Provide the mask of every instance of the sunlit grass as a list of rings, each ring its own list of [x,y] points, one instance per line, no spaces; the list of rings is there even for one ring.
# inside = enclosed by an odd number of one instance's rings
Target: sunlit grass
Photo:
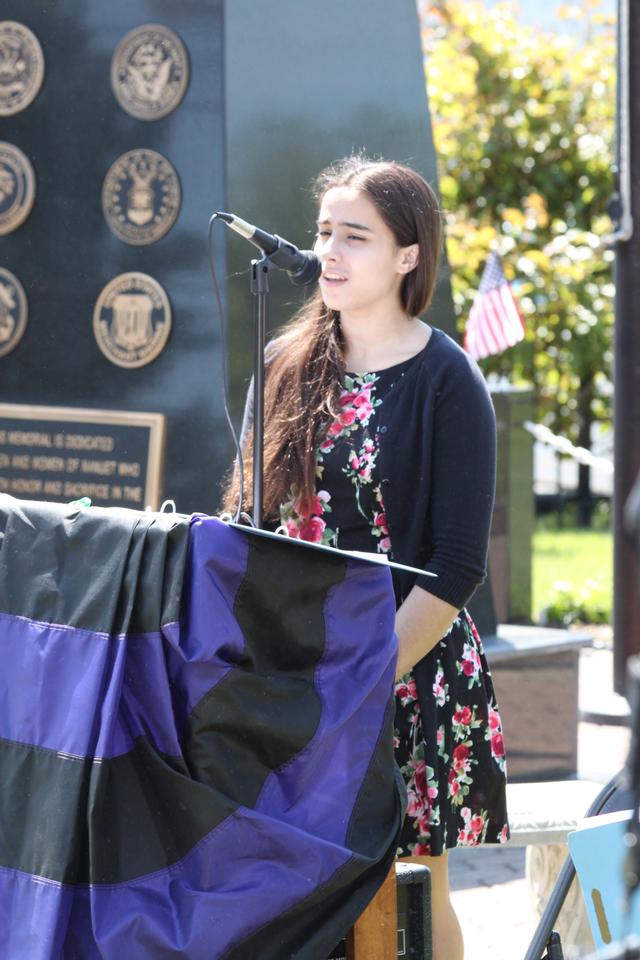
[[[557,599],[559,592],[569,593],[579,601],[585,602],[588,608],[605,610],[610,622],[613,592],[613,539],[610,531],[579,530],[574,528],[556,530],[539,526],[534,535],[532,570],[532,619],[539,621],[541,610]]]

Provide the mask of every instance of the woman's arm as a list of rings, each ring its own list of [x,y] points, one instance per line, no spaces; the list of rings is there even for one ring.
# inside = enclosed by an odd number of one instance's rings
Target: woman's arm
[[[448,630],[458,613],[458,608],[449,604],[418,586],[414,587],[399,608],[396,615],[396,632],[398,636],[398,658],[396,674],[397,678],[403,676],[437,644]]]
[[[485,575],[495,484],[496,437],[494,410],[485,382],[477,366],[465,355],[459,355],[456,362],[443,368],[432,426],[432,457],[429,504],[426,530],[428,537],[428,558],[425,569],[438,577],[419,576],[414,587],[397,612],[396,625],[399,641],[398,675],[403,675],[429,652],[445,634],[461,608],[466,604]]]

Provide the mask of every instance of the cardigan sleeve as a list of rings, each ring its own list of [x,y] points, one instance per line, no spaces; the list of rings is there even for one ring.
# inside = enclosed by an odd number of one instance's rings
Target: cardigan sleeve
[[[429,547],[425,569],[438,577],[418,577],[416,582],[422,588],[458,608],[462,608],[485,578],[489,537],[494,501],[496,465],[496,426],[494,409],[484,378],[474,361],[465,354],[458,354],[455,361],[442,372],[436,391],[432,424],[433,431],[429,503],[426,534]]]

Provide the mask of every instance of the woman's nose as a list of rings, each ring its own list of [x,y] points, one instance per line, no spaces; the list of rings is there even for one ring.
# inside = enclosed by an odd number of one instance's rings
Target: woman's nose
[[[319,238],[317,245],[316,252],[321,260],[333,261],[339,259],[339,247],[333,235],[329,237]]]

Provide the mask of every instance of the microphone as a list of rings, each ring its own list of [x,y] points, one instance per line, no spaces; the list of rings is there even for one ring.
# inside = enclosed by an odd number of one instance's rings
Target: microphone
[[[321,271],[321,264],[316,254],[311,251],[301,251],[296,246],[277,235],[273,235],[240,218],[233,214],[219,211],[215,214],[216,218],[220,219],[232,229],[248,240],[267,255],[274,265],[287,271],[292,282],[297,285],[303,286],[314,282],[319,278]]]

